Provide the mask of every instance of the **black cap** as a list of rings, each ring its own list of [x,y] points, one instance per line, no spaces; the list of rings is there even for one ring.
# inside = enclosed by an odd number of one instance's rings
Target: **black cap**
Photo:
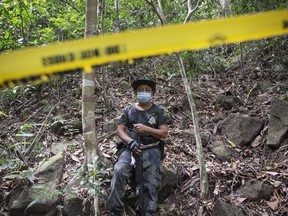
[[[143,84],[147,85],[151,87],[153,92],[157,91],[156,90],[156,82],[152,80],[149,78],[141,78],[134,80],[131,85],[134,91],[136,91],[138,86],[142,85]]]

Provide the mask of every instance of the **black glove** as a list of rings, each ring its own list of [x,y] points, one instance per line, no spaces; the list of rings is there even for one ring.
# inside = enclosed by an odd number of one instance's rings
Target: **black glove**
[[[140,148],[140,142],[139,144],[136,140],[132,140],[127,144],[130,146],[130,150],[134,152],[135,151]]]

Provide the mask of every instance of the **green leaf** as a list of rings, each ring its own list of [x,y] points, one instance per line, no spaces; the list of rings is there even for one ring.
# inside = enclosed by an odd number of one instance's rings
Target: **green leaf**
[[[32,206],[37,203],[40,199],[38,198],[39,199],[34,199],[26,208],[24,212]]]
[[[23,177],[19,174],[10,174],[6,175],[2,178],[5,179],[10,179],[19,178]]]
[[[94,196],[96,194],[96,190],[95,189],[90,187],[88,190],[88,194],[91,196]]]
[[[31,183],[34,183],[34,177],[35,179],[34,174],[34,172],[32,168],[27,169],[29,170],[24,170],[22,173],[23,177],[27,178]]]
[[[48,187],[43,184],[36,184],[32,185],[32,188],[37,189],[46,189],[44,188]]]
[[[4,38],[7,39],[8,39],[10,35],[10,31],[6,30],[5,33]]]
[[[35,125],[31,123],[26,123],[28,124],[24,124],[21,128],[23,131],[25,129],[29,129]]]
[[[6,161],[6,160],[1,159],[0,161],[0,165],[4,164]]]

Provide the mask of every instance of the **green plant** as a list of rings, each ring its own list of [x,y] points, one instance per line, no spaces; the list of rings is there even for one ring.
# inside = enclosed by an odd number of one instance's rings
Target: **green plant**
[[[31,189],[33,189],[36,193],[35,192],[33,198],[34,200],[27,206],[26,210],[27,209],[36,203],[42,200],[53,199],[57,198],[58,196],[62,194],[63,193],[59,190],[53,188],[53,190],[46,184],[34,184],[34,178],[35,180],[34,171],[32,168],[28,168],[27,170],[19,171],[14,171],[4,176],[3,179],[17,179],[22,181],[25,180],[32,184]]]
[[[59,1],[52,1],[40,0],[26,1],[28,0],[18,1],[5,0],[0,2],[0,23],[2,27],[0,31],[0,35],[2,35],[0,42],[0,51],[17,49],[25,47],[38,45],[75,38],[83,37],[84,27],[84,16],[85,4],[83,0]]]
[[[104,167],[103,166],[99,167],[100,161],[99,156],[95,156],[95,158],[93,160],[93,164],[88,164],[87,167],[87,171],[85,174],[85,176],[79,176],[81,179],[80,183],[80,187],[85,187],[89,190],[87,190],[89,196],[94,196],[100,194],[105,194],[106,191],[103,189],[101,189],[101,186],[106,183],[110,182],[110,180],[106,178],[106,177],[111,170],[111,168],[108,168],[108,169]]]
[[[21,126],[19,131],[14,135],[17,137],[30,137],[34,135],[31,132],[32,128],[36,125],[32,123],[28,123],[26,124],[25,124]]]
[[[34,184],[34,170],[31,168],[26,169],[28,170],[18,171],[14,171],[10,173],[9,173],[2,178],[7,179],[14,179],[16,178],[22,180],[27,180],[31,183]]]
[[[0,148],[0,158],[1,156],[0,163],[0,170],[5,172],[17,169],[20,166],[21,162],[18,158],[14,159],[11,159],[3,158],[4,156],[5,158],[7,153],[2,154]]]
[[[189,192],[192,196],[195,196],[196,195],[196,191],[194,187],[190,187]]]
[[[35,125],[36,124],[28,123],[20,127],[20,128],[13,136],[13,137],[15,141],[14,145],[10,145],[9,148],[13,148],[16,146],[20,148],[18,149],[22,152],[24,152],[26,148],[26,145],[30,145],[32,141],[31,139],[34,137],[33,129]]]
[[[0,91],[0,98],[1,102],[0,107],[3,111],[4,110],[11,105],[15,103],[21,103],[23,98],[28,97],[34,92],[35,92],[37,88],[34,86],[30,85],[26,84],[28,85],[20,86],[16,86],[13,88],[8,88],[2,91]]]
[[[64,129],[64,134],[65,136],[69,136],[69,135],[71,136],[76,133],[79,133],[79,129],[73,127],[73,125],[68,124],[61,127],[62,128]]]

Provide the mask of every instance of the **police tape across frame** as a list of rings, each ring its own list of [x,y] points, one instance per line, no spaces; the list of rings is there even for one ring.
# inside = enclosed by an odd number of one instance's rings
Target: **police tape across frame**
[[[82,69],[86,72],[92,71],[90,67],[120,61],[133,61],[133,59],[168,54],[185,50],[194,50],[207,48],[218,45],[234,43],[288,34],[288,10],[282,10],[278,11],[272,11],[255,14],[201,21],[184,24],[172,25],[148,29],[123,32],[115,34],[109,34],[101,36],[75,40],[41,47],[24,49],[23,50],[6,53],[0,55],[0,85],[12,87],[19,82],[38,79],[47,80],[49,76],[59,73],[63,73]]]

